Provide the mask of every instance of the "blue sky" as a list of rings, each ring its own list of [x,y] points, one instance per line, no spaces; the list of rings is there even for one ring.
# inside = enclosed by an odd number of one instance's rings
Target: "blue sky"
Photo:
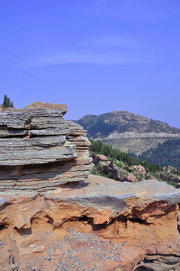
[[[180,128],[180,39],[180,0],[25,0],[0,0],[0,99],[3,100],[3,95],[7,94],[18,109],[34,101],[38,101],[58,103],[64,103],[68,105],[67,119],[77,119],[87,114],[99,114],[117,110],[125,110],[163,121]]]

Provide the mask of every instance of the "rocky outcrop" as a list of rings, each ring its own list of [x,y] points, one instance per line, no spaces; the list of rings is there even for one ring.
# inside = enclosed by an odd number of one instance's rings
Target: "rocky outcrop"
[[[109,158],[103,155],[96,154],[92,154],[93,164],[94,164],[93,168],[93,172],[98,175],[101,175],[106,176],[113,179],[117,181],[124,182],[126,181],[131,182],[137,182],[143,180],[148,179],[147,176],[145,168],[141,165],[129,166],[121,161],[115,160],[113,162],[112,158]]]
[[[35,103],[21,110],[5,109],[0,109],[0,263],[0,271],[85,271],[107,271],[114,270],[118,271],[147,270],[151,262],[154,267],[148,270],[156,270],[159,262],[167,270],[179,268],[180,256],[180,221],[179,223],[180,190],[161,182],[153,180],[146,180],[142,182],[130,183],[136,181],[133,174],[126,176],[129,172],[125,167],[120,173],[117,166],[105,156],[96,156],[97,161],[104,170],[111,168],[111,173],[123,176],[123,182],[119,182],[99,176],[88,175],[91,167],[91,158],[89,158],[89,142],[83,129],[76,123],[62,119],[66,111],[66,106],[49,104]],[[146,172],[142,166],[131,167],[132,172],[142,174]]]
[[[50,271],[72,271],[92,270],[101,271],[119,270],[123,271],[140,270],[165,270],[155,268],[158,262],[168,270],[177,270],[180,262],[180,244],[178,220],[180,197],[180,191],[164,183],[151,180],[132,184],[127,182],[121,183],[103,177],[91,175],[85,182],[68,185],[51,192],[39,193],[35,192],[27,193],[19,193],[15,192],[7,193],[0,193],[0,271]],[[145,269],[152,263],[151,269]]]
[[[21,110],[11,109],[0,109],[0,190],[2,191],[11,189],[16,190],[36,190],[43,191],[55,188],[68,182],[75,182],[87,178],[91,164],[88,151],[90,143],[86,137],[86,132],[77,124],[63,119],[63,115],[65,114],[67,109],[65,105],[59,105],[39,103],[33,103],[33,104]]]
[[[92,145],[91,144],[93,164],[93,168],[92,172],[96,175],[100,175],[122,182],[128,181],[129,182],[134,182],[143,181],[149,179],[155,179],[160,181],[164,181],[172,185],[177,188],[180,188],[180,175],[177,169],[173,167],[164,167],[156,166],[152,164],[147,164],[140,160],[134,159],[126,154],[126,158],[124,160],[123,156],[117,159],[116,152],[113,154],[110,153],[108,157],[101,154],[96,154],[94,146],[96,141],[91,141]],[[108,151],[108,145],[103,145],[105,150],[106,146]],[[103,149],[98,152],[104,152]],[[120,160],[123,159],[124,161]],[[144,166],[141,165],[144,164]]]

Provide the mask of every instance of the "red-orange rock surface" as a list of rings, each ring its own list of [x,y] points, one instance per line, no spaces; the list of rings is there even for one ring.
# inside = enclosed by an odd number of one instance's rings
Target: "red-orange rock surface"
[[[40,193],[35,192],[29,193],[18,192],[0,193],[0,271],[7,271],[40,271],[83,271],[132,270],[138,264],[137,270],[143,270],[138,268],[145,263],[139,263],[145,259],[151,262],[151,266],[163,258],[171,262],[170,268],[179,268],[180,250],[178,223],[178,216],[180,197],[180,191],[166,184],[151,180],[134,184],[116,182],[112,180],[97,176],[90,176],[88,180],[79,184],[66,185],[52,192]],[[150,269],[154,270],[172,270],[170,269]]]

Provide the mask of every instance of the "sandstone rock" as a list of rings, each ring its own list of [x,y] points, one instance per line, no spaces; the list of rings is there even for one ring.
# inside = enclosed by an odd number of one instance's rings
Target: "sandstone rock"
[[[65,105],[46,104],[38,102],[26,107],[22,110],[12,109],[0,109],[0,190],[2,191],[11,189],[16,190],[36,190],[43,191],[55,188],[62,184],[87,179],[91,165],[91,158],[89,158],[89,146],[90,144],[82,127],[75,123],[64,120],[63,117],[67,110]]]
[[[177,255],[172,256],[164,255],[148,255],[150,256],[146,256],[146,259],[136,266],[135,271],[149,270],[150,271],[179,271],[180,269],[180,257],[176,256]]]
[[[96,157],[103,161],[107,161],[109,159],[104,155],[99,154],[95,155],[98,156]]]
[[[138,180],[134,174],[130,173],[129,175],[128,173],[127,180],[127,181],[131,182],[135,183],[133,182],[138,182]]]
[[[25,109],[29,109],[27,108],[34,109],[43,109],[60,110],[64,115],[67,111],[67,106],[64,104],[55,104],[49,103],[37,102],[33,102],[33,103],[25,107]]]
[[[135,165],[131,167],[135,169],[141,174],[144,175],[146,174],[146,172],[145,168],[141,165]]]
[[[8,271],[15,267],[19,270],[40,270],[44,271],[55,270],[71,270],[75,271],[84,270],[89,271],[93,270],[100,271],[120,270],[124,271],[139,270],[148,261],[152,261],[155,268],[156,261],[163,265],[168,262],[176,266],[180,256],[180,242],[177,220],[180,198],[180,190],[161,182],[150,180],[133,184],[126,182],[122,183],[98,176],[91,176],[86,181],[65,186],[53,191],[43,193],[1,192],[0,197],[1,208],[0,213],[0,261],[1,271]]]
[[[125,180],[135,181],[135,176],[122,168],[120,173],[110,161],[101,160],[102,163],[108,163],[104,168],[121,177],[122,183],[98,176],[91,176],[87,179],[91,165],[91,158],[89,158],[89,142],[82,127],[73,122],[64,120],[63,116],[67,110],[65,105],[58,105],[38,103],[34,103],[22,110],[12,109],[0,109],[0,261],[0,271],[63,271],[94,270],[98,271],[123,270],[121,271],[142,270],[139,268],[149,268],[147,261],[153,262],[154,271],[158,263],[165,269],[168,262],[173,267],[178,267],[177,263],[180,257],[179,222],[180,190],[161,182],[151,180],[135,183],[125,182]]]

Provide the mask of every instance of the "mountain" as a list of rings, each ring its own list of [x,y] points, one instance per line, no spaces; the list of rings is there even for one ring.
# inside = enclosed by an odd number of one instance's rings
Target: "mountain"
[[[116,148],[124,152],[129,152],[134,154],[139,155],[143,153],[152,148],[155,148],[159,143],[163,143],[170,139],[180,138],[180,129],[171,126],[166,123],[157,120],[153,120],[140,115],[134,114],[127,111],[115,111],[99,115],[89,115],[85,116],[77,121],[77,123],[84,127],[88,133],[88,137],[94,139],[100,139],[104,142],[111,145]]]
[[[141,158],[152,163],[160,164],[164,166],[166,166],[170,165],[175,167],[179,169],[180,171],[180,139],[172,139],[174,140],[169,140],[165,142],[162,144],[158,144],[156,148],[153,148],[143,153],[142,154],[140,157]]]

